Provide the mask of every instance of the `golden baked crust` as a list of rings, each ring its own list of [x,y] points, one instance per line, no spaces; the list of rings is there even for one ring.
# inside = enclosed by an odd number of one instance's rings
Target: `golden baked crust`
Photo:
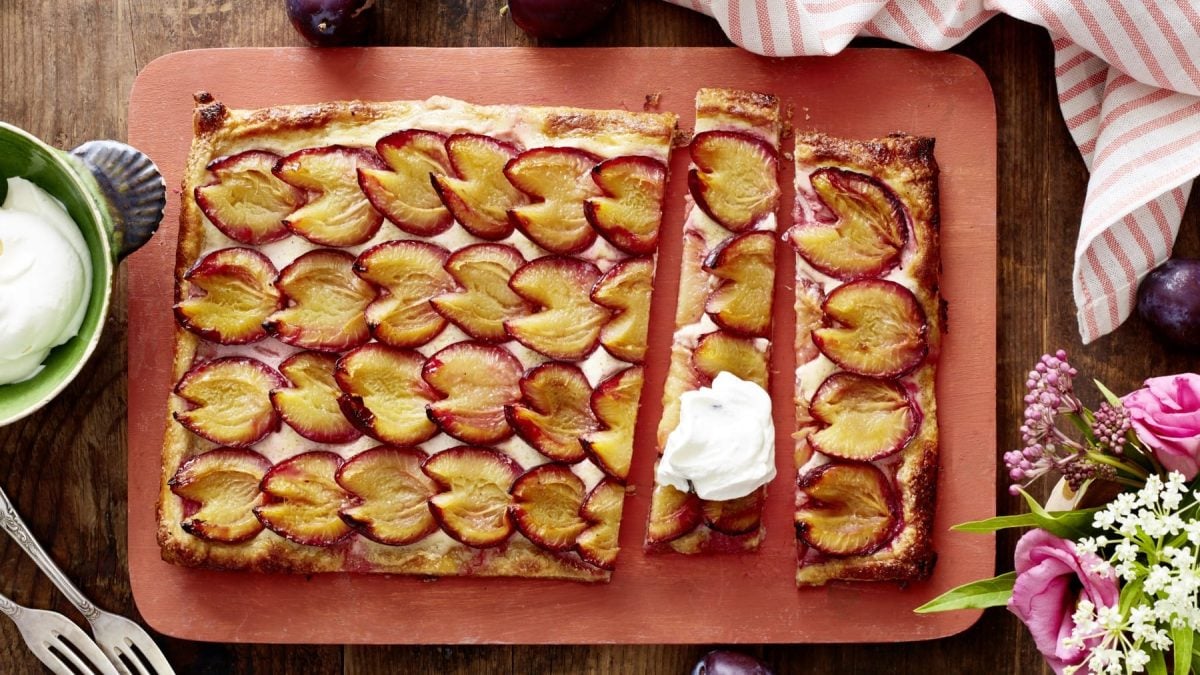
[[[917,367],[899,378],[923,415],[915,435],[898,454],[875,463],[892,475],[899,494],[902,527],[885,547],[868,554],[842,557],[816,555],[798,540],[799,567],[797,574],[798,585],[819,585],[830,581],[865,580],[911,582],[929,577],[935,561],[932,538],[938,468],[938,429],[935,390],[935,378],[946,314],[939,290],[940,274],[938,195],[938,168],[933,156],[934,139],[900,134],[869,141],[844,140],[819,133],[803,133],[796,136],[795,155],[797,188],[796,223],[802,222],[801,199],[812,191],[805,187],[808,176],[821,167],[834,167],[872,176],[894,192],[907,216],[911,239],[903,254],[897,272],[912,279],[908,286],[926,314],[928,353]],[[800,385],[799,369],[820,356],[810,334],[824,322],[820,301],[826,291],[806,263],[797,254],[796,333],[797,367],[797,420],[807,419],[808,401]],[[809,445],[807,429],[797,432],[796,461],[802,477],[815,453]]]
[[[675,324],[675,332],[663,401],[663,416],[658,427],[657,442],[660,456],[670,434],[679,423],[680,394],[710,384],[694,371],[693,358],[700,337],[722,331],[704,311],[704,302],[720,280],[701,266],[701,262],[715,249],[740,234],[726,229],[697,206],[693,197],[689,195],[685,211],[684,243]],[[715,88],[700,89],[696,96],[696,134],[711,131],[730,131],[760,139],[779,153],[782,126],[780,104],[776,96],[757,92]],[[655,539],[655,516],[669,500],[681,498],[675,488],[656,483],[646,541],[646,551],[691,554],[757,550],[766,532],[761,519],[766,487],[761,488],[761,500],[747,506],[759,516],[750,530],[736,533],[719,531],[703,520],[693,527],[666,540]],[[765,337],[755,337],[756,348],[769,365],[771,349],[768,330]],[[745,231],[775,231],[775,217],[765,217]],[[773,287],[774,262],[772,258],[770,276]],[[769,380],[757,383],[769,390]],[[768,303],[767,316],[772,311]],[[769,379],[769,367],[764,376]]]
[[[197,204],[193,191],[213,178],[207,167],[215,160],[249,150],[265,150],[282,156],[305,148],[338,144],[371,148],[380,137],[404,129],[431,129],[442,133],[475,132],[530,148],[554,145],[578,148],[603,158],[640,154],[666,163],[677,121],[673,114],[504,105],[481,106],[439,96],[423,101],[377,102],[350,101],[244,110],[232,110],[203,92],[196,95],[193,142],[182,186],[181,224],[175,268],[175,301],[193,296],[193,289],[184,275],[205,254],[219,248],[242,245],[227,238],[208,221]],[[190,406],[173,391],[169,396],[158,512],[158,537],[164,561],[184,565],[268,572],[376,572],[431,575],[517,576],[606,582],[612,572],[586,562],[575,552],[550,552],[515,533],[503,544],[489,548],[470,548],[440,534],[406,546],[387,546],[356,535],[329,547],[309,546],[290,541],[267,528],[242,543],[223,543],[194,537],[181,527],[186,507],[168,484],[184,461],[217,446],[185,429],[173,416]],[[173,381],[178,381],[197,362],[232,354],[257,356],[258,344],[235,347],[212,344],[177,325],[174,345]],[[273,450],[276,455],[294,454],[322,444],[304,441],[304,446]],[[377,243],[382,234],[352,252]]]

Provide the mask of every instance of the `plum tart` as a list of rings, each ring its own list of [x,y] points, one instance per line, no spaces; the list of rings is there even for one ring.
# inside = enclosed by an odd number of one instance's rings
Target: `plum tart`
[[[798,468],[795,520],[798,555],[797,583],[802,586],[845,580],[914,582],[930,575],[935,557],[931,541],[938,465],[938,434],[935,377],[945,316],[939,289],[940,272],[936,165],[932,139],[898,134],[861,143],[808,132],[795,138],[795,222],[786,235],[796,254],[796,464]]]
[[[184,182],[176,275],[174,380],[163,453],[158,536],[164,560],[181,565],[301,573],[337,571],[608,580],[613,569],[643,378],[651,293],[670,148],[677,127],[674,114],[499,105],[480,106],[446,98],[390,103],[348,102],[233,111],[204,94],[197,96],[194,139]],[[745,215],[714,198],[720,217],[741,218]],[[724,313],[733,324],[743,320],[732,307]]]
[[[696,96],[696,130],[688,149],[691,157],[674,336],[663,397],[663,413],[658,429],[658,449],[661,454],[680,422],[681,396],[712,384],[718,373],[727,372],[767,390],[775,272],[776,220],[781,194],[778,180],[782,126],[779,101],[772,95],[728,89],[701,89]],[[762,517],[766,486],[762,486],[741,497],[718,500],[701,499],[690,484],[687,491],[657,480],[652,495],[645,545],[649,552],[730,552],[756,549],[764,536]]]

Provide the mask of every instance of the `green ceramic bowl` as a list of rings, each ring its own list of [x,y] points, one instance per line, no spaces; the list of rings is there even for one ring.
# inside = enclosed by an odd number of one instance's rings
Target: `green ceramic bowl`
[[[45,368],[34,377],[21,383],[0,385],[0,427],[40,409],[67,386],[81,369],[98,344],[110,303],[113,277],[117,262],[146,242],[158,226],[165,203],[165,186],[157,169],[145,154],[115,141],[91,141],[69,152],[59,151],[19,128],[0,122],[0,203],[7,189],[3,179],[14,177],[26,178],[62,202],[82,233],[90,251],[93,274],[88,310],[78,335],[52,351],[45,363]]]

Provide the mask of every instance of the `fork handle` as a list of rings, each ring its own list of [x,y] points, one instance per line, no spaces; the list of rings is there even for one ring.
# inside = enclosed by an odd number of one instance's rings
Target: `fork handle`
[[[21,613],[22,607],[7,597],[0,593],[0,612],[14,619]]]
[[[0,526],[22,549],[89,622],[94,621],[100,617],[99,610],[67,577],[45,551],[32,534],[17,512],[4,490],[0,487]]]

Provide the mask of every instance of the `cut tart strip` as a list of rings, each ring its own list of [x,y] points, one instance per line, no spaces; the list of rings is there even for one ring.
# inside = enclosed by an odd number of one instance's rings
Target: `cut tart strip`
[[[227,569],[303,573],[339,571],[468,576],[513,576],[606,581],[614,567],[646,354],[650,299],[675,115],[523,106],[480,106],[445,98],[385,103],[343,102],[239,112],[199,96],[194,141],[184,186],[176,279],[176,382],[164,446],[159,539],[167,562]],[[739,527],[738,513],[716,515],[728,527]]]
[[[688,177],[689,191],[683,233],[683,251],[673,346],[663,401],[663,415],[658,428],[658,448],[661,455],[671,433],[679,424],[681,394],[710,385],[719,372],[728,372],[767,389],[775,262],[776,218],[781,194],[778,181],[781,122],[779,101],[772,95],[725,89],[701,89],[696,96],[696,132],[689,147],[692,162]],[[765,486],[735,500],[707,501],[665,484],[655,485],[646,539],[647,551],[686,553],[747,551],[757,549],[764,534],[761,516],[765,498]]]
[[[798,585],[818,585],[841,580],[917,581],[930,575],[935,557],[932,534],[938,461],[938,432],[934,384],[945,314],[939,290],[937,175],[932,139],[898,134],[862,143],[813,133],[797,135],[795,224],[786,236],[796,252],[796,397],[798,430],[796,434]]]

